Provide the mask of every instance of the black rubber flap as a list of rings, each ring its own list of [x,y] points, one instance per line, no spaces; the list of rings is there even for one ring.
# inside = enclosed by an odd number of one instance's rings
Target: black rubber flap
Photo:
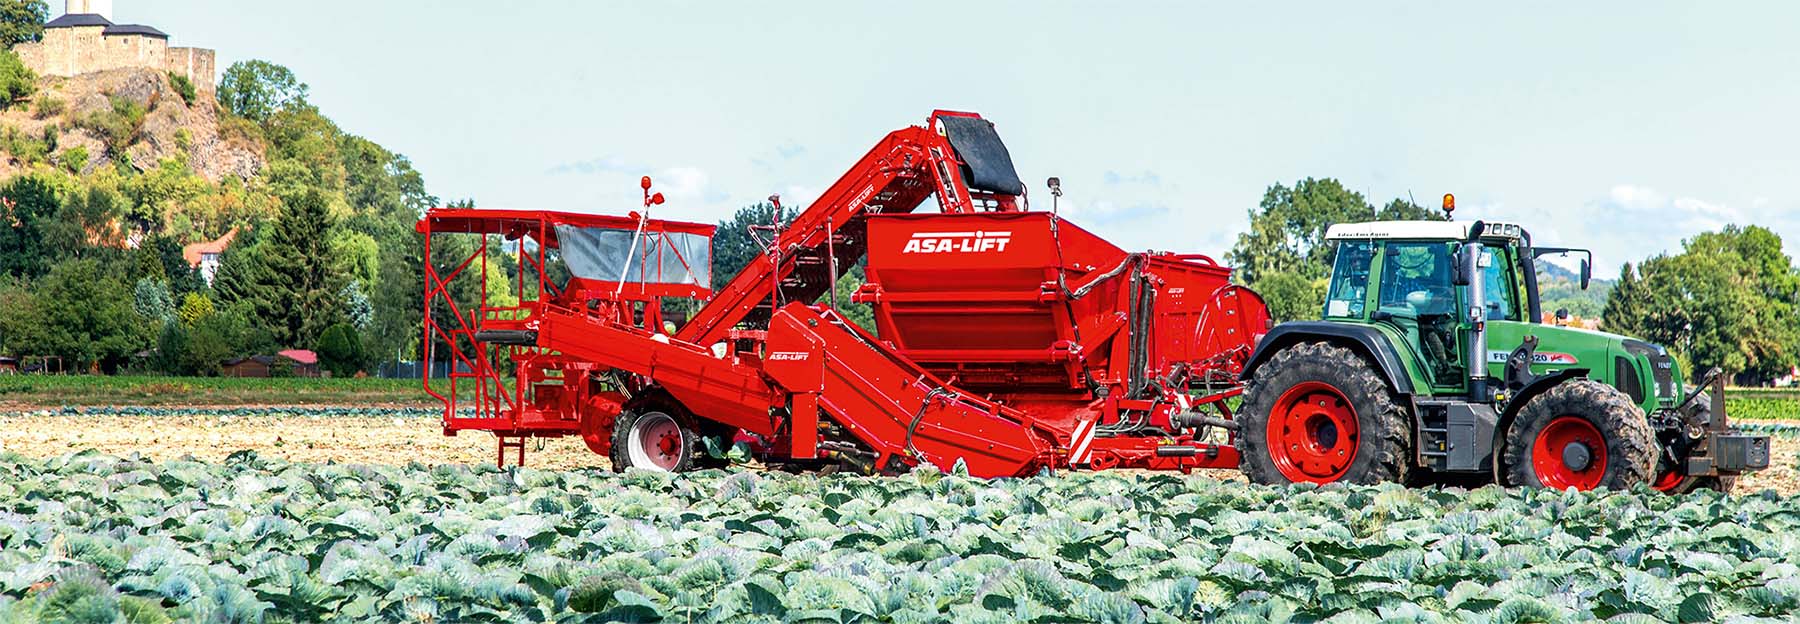
[[[992,123],[984,119],[972,117],[942,116],[937,119],[942,123],[952,147],[965,164],[963,172],[966,183],[970,189],[1017,196],[1024,194],[1024,186],[1019,177],[1005,145],[998,136]]]

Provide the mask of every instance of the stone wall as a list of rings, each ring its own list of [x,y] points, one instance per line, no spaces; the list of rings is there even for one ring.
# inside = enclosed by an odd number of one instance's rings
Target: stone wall
[[[215,55],[213,50],[186,47],[170,48],[167,39],[144,35],[104,35],[104,26],[81,26],[47,29],[41,42],[20,44],[13,49],[24,63],[39,74],[68,77],[86,73],[116,69],[159,69],[187,76],[200,92],[213,93],[215,89]]]
[[[215,77],[215,51],[210,49],[183,47],[167,48],[165,68],[169,71],[187,77],[195,86],[199,92],[211,94],[216,92]]]

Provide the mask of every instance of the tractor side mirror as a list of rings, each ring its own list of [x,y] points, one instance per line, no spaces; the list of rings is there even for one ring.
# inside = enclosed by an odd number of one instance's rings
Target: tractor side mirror
[[[1465,244],[1460,247],[1457,253],[1455,265],[1452,272],[1452,281],[1454,286],[1468,286],[1472,281],[1473,277],[1478,271],[1476,264],[1478,254],[1476,246]]]
[[[1581,290],[1587,290],[1590,285],[1592,274],[1591,261],[1584,259],[1580,261],[1579,286]]]

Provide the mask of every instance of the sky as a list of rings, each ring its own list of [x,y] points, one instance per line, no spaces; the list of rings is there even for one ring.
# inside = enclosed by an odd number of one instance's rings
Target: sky
[[[1769,226],[1800,253],[1800,42],[1800,3],[1558,2],[1525,3],[665,2],[402,0],[115,0],[115,21],[156,25],[180,45],[216,48],[220,68],[251,58],[285,64],[311,87],[312,101],[344,128],[410,157],[434,195],[491,206],[624,213],[639,204],[638,176],[650,174],[669,201],[655,217],[710,222],[777,192],[789,206],[811,200],[890,130],[923,123],[933,109],[972,110],[995,122],[1039,208],[1049,202],[1043,179],[1061,177],[1063,215],[1127,248],[1224,255],[1269,186],[1309,177],[1334,177],[1378,205],[1398,196],[1434,206],[1445,192],[1458,196],[1457,217],[1522,222],[1541,244],[1593,248],[1599,277],[1615,276],[1621,263],[1680,248],[1682,239],[1732,223]]]

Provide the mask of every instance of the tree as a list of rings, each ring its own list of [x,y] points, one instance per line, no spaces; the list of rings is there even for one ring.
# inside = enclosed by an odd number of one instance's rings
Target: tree
[[[224,72],[217,88],[217,98],[220,104],[233,115],[263,123],[277,112],[298,105],[305,105],[309,87],[299,81],[287,67],[261,60],[235,62]]]
[[[36,91],[36,74],[28,68],[18,56],[10,51],[0,51],[0,109],[9,108],[15,104],[27,101]],[[0,22],[0,32],[5,29],[6,25]]]
[[[176,313],[176,317],[184,327],[190,328],[215,313],[215,307],[211,299],[202,293],[190,292],[185,295]]]
[[[321,335],[315,349],[321,366],[335,377],[351,377],[361,370],[366,359],[358,332],[351,325],[340,323],[327,328]]]
[[[764,253],[762,246],[751,234],[751,226],[770,226],[776,217],[777,210],[772,204],[758,203],[740,209],[729,219],[719,223],[713,239],[711,287],[716,291],[727,285],[735,275]],[[797,215],[797,210],[781,209],[780,220],[783,224],[791,223]],[[771,234],[765,231],[756,235],[766,242]]]
[[[1648,293],[1637,278],[1633,265],[1628,262],[1621,267],[1620,276],[1606,299],[1602,315],[1602,329],[1622,335],[1641,336],[1643,328],[1642,323],[1647,305]]]
[[[296,196],[285,198],[283,210],[272,226],[258,258],[264,267],[257,274],[262,292],[276,305],[268,327],[281,345],[288,346],[312,344],[326,327],[340,321],[343,315],[338,297],[342,277],[333,272],[328,236],[335,223],[328,211],[326,195],[316,189],[310,189]]]
[[[1681,254],[1656,256],[1640,264],[1635,275],[1628,265],[1606,302],[1606,329],[1662,344],[1678,352],[1696,378],[1713,365],[1739,377],[1740,382],[1760,383],[1787,373],[1800,359],[1800,318],[1795,315],[1800,302],[1800,275],[1782,250],[1780,238],[1766,228],[1731,226],[1719,232],[1704,233],[1684,242]]]
[[[48,271],[52,263],[55,248],[47,242],[48,231],[57,228],[56,215],[63,208],[59,189],[44,174],[29,174],[8,180],[0,189],[0,270],[9,275],[37,278]]]
[[[1310,279],[1296,272],[1279,272],[1268,274],[1256,283],[1255,291],[1263,297],[1272,318],[1278,322],[1301,320],[1316,320],[1320,314],[1325,297],[1326,279]]]
[[[142,316],[159,324],[166,323],[174,318],[175,306],[168,285],[164,282],[151,277],[144,277],[137,280],[133,290],[134,296],[133,301],[134,309]]]
[[[313,344],[324,328],[341,320],[343,312],[338,296],[343,278],[331,270],[332,261],[326,234],[333,226],[324,194],[314,189],[285,200],[281,213],[275,222],[257,232],[254,239],[247,244],[234,245],[226,251],[213,287],[223,305],[242,309],[253,324],[268,331],[277,345],[287,347]]]
[[[124,363],[126,358],[147,346],[149,323],[134,310],[129,288],[94,259],[77,259],[58,264],[45,277],[37,291],[36,313],[41,317],[42,333],[38,351],[43,354],[60,356],[77,365],[95,364],[109,371]]]
[[[381,357],[414,358],[419,356],[422,336],[423,245],[421,235],[409,227],[386,226],[377,239],[379,247],[379,276],[372,298],[374,312],[370,329],[372,347]]]
[[[0,0],[0,44],[9,49],[20,43],[41,41],[44,24],[49,20],[50,10],[48,4],[43,0]]]

